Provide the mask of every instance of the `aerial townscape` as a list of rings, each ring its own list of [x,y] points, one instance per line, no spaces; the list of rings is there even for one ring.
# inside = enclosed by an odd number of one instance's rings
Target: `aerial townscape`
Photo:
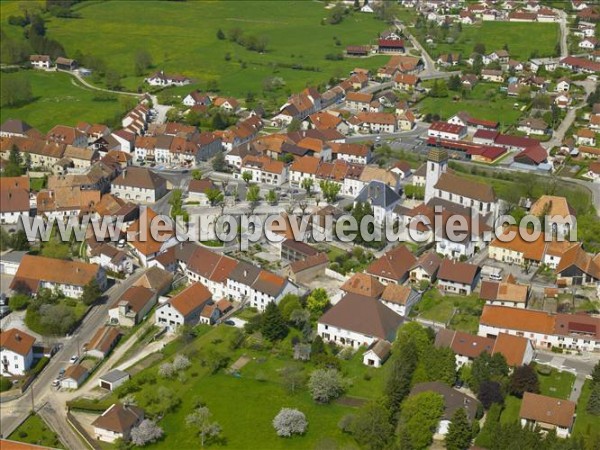
[[[596,0],[212,0],[1,0],[0,7],[0,449],[232,449],[399,450],[444,449],[600,450],[600,3]]]

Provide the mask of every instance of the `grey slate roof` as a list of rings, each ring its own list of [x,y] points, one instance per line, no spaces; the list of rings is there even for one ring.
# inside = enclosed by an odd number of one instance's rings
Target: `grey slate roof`
[[[386,184],[380,181],[374,180],[364,187],[355,199],[356,202],[368,202],[374,207],[376,206],[388,209],[402,199],[401,196]]]

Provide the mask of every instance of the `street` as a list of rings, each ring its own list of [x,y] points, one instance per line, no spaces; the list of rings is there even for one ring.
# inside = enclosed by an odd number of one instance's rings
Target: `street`
[[[138,270],[124,281],[118,282],[105,292],[106,300],[101,304],[94,306],[77,329],[69,336],[59,340],[64,346],[51,359],[47,366],[32,384],[24,395],[17,399],[0,405],[0,435],[7,436],[13,432],[18,426],[29,414],[31,410],[32,400],[37,409],[47,401],[52,401],[56,394],[51,385],[52,380],[57,377],[60,369],[68,366],[70,357],[80,353],[81,346],[92,338],[98,328],[106,322],[108,308],[143,274],[143,270]],[[64,438],[61,434],[61,439],[71,440],[73,436]],[[66,416],[59,414],[61,420],[66,420]],[[69,426],[65,429],[73,431]]]

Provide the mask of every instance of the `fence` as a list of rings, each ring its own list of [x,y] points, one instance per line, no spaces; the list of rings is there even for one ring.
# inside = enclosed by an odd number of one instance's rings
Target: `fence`
[[[67,421],[80,436],[88,446],[95,450],[103,450],[103,448],[93,439],[79,422],[73,415],[71,412],[67,412]]]

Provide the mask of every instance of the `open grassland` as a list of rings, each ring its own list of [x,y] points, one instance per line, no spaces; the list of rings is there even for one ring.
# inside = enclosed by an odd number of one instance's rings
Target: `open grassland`
[[[143,78],[134,76],[134,62],[136,51],[147,50],[152,57],[155,69],[163,69],[167,72],[183,74],[195,80],[203,88],[208,80],[216,80],[222,92],[240,97],[251,91],[258,93],[262,91],[262,80],[271,76],[283,77],[287,89],[295,91],[309,84],[317,84],[327,81],[333,74],[344,75],[355,66],[378,67],[389,57],[378,57],[337,61],[326,60],[324,55],[342,52],[347,45],[358,45],[371,43],[386,26],[369,14],[354,13],[348,16],[339,25],[322,25],[321,20],[329,15],[323,3],[302,1],[209,1],[177,2],[151,1],[107,1],[103,2],[86,2],[74,8],[81,18],[75,19],[50,18],[48,22],[48,35],[62,43],[69,55],[73,56],[77,51],[104,59],[109,67],[124,76],[123,83],[126,88],[135,90],[141,83]],[[245,36],[264,36],[268,39],[267,52],[263,54],[252,52],[229,40],[218,40],[216,35],[219,28],[226,34],[233,28],[240,28]],[[316,67],[318,71],[277,67],[277,64],[308,66]],[[224,60],[227,53],[230,61]]]
[[[466,98],[452,99],[457,93],[450,91],[448,97],[439,98],[427,97],[422,100],[417,106],[423,114],[438,114],[442,119],[447,120],[459,111],[465,111],[474,117],[500,122],[504,126],[511,124],[518,120],[522,113],[519,109],[513,108],[516,100],[507,96],[499,91],[501,85],[496,83],[478,83],[470,93],[468,93]]]
[[[460,52],[464,58],[468,58],[472,52],[476,43],[484,43],[487,52],[498,50],[507,45],[512,58],[519,60],[527,60],[535,51],[538,57],[554,56],[555,48],[560,36],[559,25],[555,23],[526,23],[504,22],[484,22],[480,24],[469,26],[465,25],[457,40],[453,44],[443,43],[436,43],[433,47],[427,46],[432,56],[436,57],[442,54],[452,52]]]
[[[9,77],[25,77],[29,81],[34,98],[33,102],[17,107],[3,107],[0,111],[1,123],[10,118],[17,118],[27,122],[41,131],[46,132],[56,124],[75,125],[79,122],[84,121],[94,123],[106,123],[125,110],[125,106],[117,96],[112,96],[110,101],[106,100],[106,95],[79,85],[69,74],[27,70],[14,73],[1,73],[0,82]]]

